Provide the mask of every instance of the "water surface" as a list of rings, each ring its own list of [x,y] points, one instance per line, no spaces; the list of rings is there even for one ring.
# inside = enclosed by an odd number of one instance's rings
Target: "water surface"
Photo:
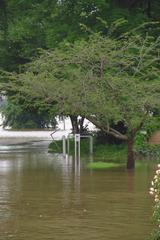
[[[48,142],[36,142],[23,145],[5,146],[0,146],[0,240],[6,240],[10,239],[17,240],[90,240],[144,240],[148,238],[152,228],[151,224],[152,204],[148,191],[153,174],[154,164],[145,163],[134,171],[128,171],[121,169],[102,171],[95,171],[87,170],[84,163],[90,159],[82,159],[81,166],[71,158],[66,159],[59,155],[55,155],[47,153],[47,146]]]

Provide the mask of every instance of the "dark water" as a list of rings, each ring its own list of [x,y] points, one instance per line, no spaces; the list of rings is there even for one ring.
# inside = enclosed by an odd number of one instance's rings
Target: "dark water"
[[[123,169],[104,171],[90,171],[85,168],[85,160],[81,161],[81,168],[71,159],[67,159],[47,153],[47,143],[36,143],[22,146],[0,146],[0,240],[6,240],[10,239],[19,240],[88,240],[144,240],[148,238],[152,228],[151,224],[152,204],[148,191],[153,174],[154,164],[145,163],[134,171],[129,172]]]

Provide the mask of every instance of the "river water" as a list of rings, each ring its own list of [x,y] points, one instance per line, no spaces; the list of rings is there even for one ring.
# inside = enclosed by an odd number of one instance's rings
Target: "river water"
[[[40,142],[31,142],[27,144],[19,145],[4,145],[0,147],[0,240],[6,240],[10,239],[17,240],[92,240],[145,240],[149,237],[152,227],[151,223],[152,207],[153,203],[148,193],[149,186],[154,173],[155,165],[148,162],[145,162],[134,171],[128,171],[121,169],[102,171],[91,171],[86,168],[86,162],[91,159],[81,159],[81,166],[71,158],[64,158],[60,155],[54,155],[47,152],[48,141],[42,141]]]

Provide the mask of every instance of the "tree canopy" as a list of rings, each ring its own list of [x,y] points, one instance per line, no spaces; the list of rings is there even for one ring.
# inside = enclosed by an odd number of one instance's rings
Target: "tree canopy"
[[[19,65],[29,62],[31,58],[37,55],[37,49],[40,48],[48,49],[57,47],[62,41],[66,41],[73,42],[78,39],[85,38],[90,33],[86,31],[85,32],[82,26],[86,26],[94,32],[100,31],[108,35],[108,28],[116,19],[125,19],[126,23],[116,32],[119,34],[127,31],[147,21],[159,20],[159,14],[160,4],[158,0],[151,1],[149,0],[139,0],[141,1],[134,0],[130,1],[126,0],[79,0],[81,1],[65,0],[61,1],[55,0],[44,0],[38,1],[32,0],[26,1],[28,0],[19,1],[21,0],[1,0],[0,11],[0,48],[1,52],[0,57],[0,67],[6,70],[13,70],[18,69]]]
[[[1,88],[7,92],[9,105],[3,113],[8,117],[7,122],[13,126],[15,122],[21,120],[23,116],[42,117],[42,125],[44,112],[46,112],[45,122],[51,122],[56,114],[75,116],[80,115],[87,118],[105,132],[128,142],[128,146],[132,151],[134,138],[146,119],[151,115],[153,109],[159,109],[159,104],[158,100],[159,94],[159,19],[158,10],[160,6],[159,1],[143,0],[139,1],[117,0],[112,1],[108,0],[87,0],[74,1],[70,0],[56,1],[44,0],[38,1],[2,0],[1,4],[0,27],[0,69],[12,72],[9,76],[1,71]],[[111,127],[111,122],[118,123],[120,120],[128,131],[122,132],[116,130]],[[17,116],[12,118],[14,110],[16,108]],[[132,168],[134,162],[130,164]]]
[[[160,91],[159,78],[160,74],[159,65],[159,53],[160,39],[148,36],[144,37],[140,35],[126,34],[117,39],[110,37],[112,36],[105,37],[99,34],[94,34],[87,40],[76,41],[74,44],[63,44],[57,49],[50,51],[43,51],[40,57],[27,66],[24,73],[11,75],[11,80],[5,88],[9,91],[15,91],[14,98],[20,97],[27,98],[34,97],[38,99],[42,98],[46,104],[52,104],[56,107],[58,114],[71,115],[80,115],[85,117],[105,132],[128,142],[131,149],[136,135],[152,112],[153,108],[159,108],[159,95]],[[112,128],[110,124],[113,121],[117,123],[122,120],[127,129],[126,133],[122,133]],[[134,163],[128,163],[132,168]]]

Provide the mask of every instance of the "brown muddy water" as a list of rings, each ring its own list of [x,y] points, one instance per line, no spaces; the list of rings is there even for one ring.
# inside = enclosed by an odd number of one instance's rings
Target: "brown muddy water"
[[[81,167],[75,163],[73,159],[65,159],[61,156],[47,153],[47,146],[48,142],[36,142],[23,145],[5,146],[0,146],[0,240],[7,240],[11,239],[16,240],[78,240],[145,240],[149,238],[152,227],[151,223],[152,207],[153,203],[148,193],[150,182],[154,174],[155,163],[145,162],[134,171],[128,171],[122,169],[99,171],[94,171],[88,170],[85,166],[88,159],[81,160]]]

